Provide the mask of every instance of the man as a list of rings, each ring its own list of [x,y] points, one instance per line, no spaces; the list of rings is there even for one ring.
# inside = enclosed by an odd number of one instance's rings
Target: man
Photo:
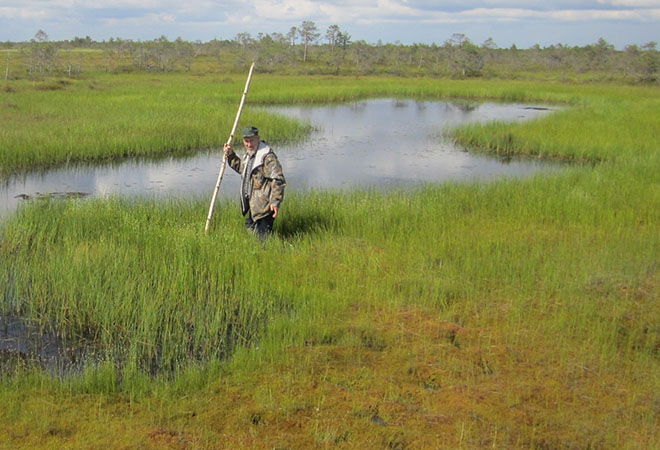
[[[247,152],[241,158],[234,153],[231,144],[225,144],[224,151],[231,168],[241,175],[241,203],[242,213],[246,218],[245,224],[248,229],[256,232],[262,241],[272,232],[274,220],[277,216],[284,196],[284,188],[286,184],[281,165],[269,145],[260,139],[258,129],[252,125],[242,129],[243,143]]]

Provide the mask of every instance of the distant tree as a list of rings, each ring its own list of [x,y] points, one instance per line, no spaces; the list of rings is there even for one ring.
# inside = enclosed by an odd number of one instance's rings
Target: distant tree
[[[454,47],[460,47],[466,43],[469,42],[469,39],[466,35],[462,33],[454,33],[450,39],[446,41],[446,45],[448,44],[449,46]]]
[[[494,61],[496,57],[498,47],[493,38],[489,37],[486,41],[483,42],[480,49],[483,55],[485,60],[489,62]]]
[[[147,52],[145,46],[150,45],[149,43],[139,44],[139,48],[144,50],[143,55],[138,55],[138,44],[128,39],[123,39],[118,37],[110,39],[109,43],[103,45],[103,53],[105,57],[106,71],[113,72],[117,70],[125,71],[131,69],[133,65],[140,69],[145,68],[149,62],[150,52]]]
[[[250,34],[251,33],[244,32],[243,32],[236,34],[235,41],[239,44],[245,49],[249,44],[253,42],[253,40]]]
[[[292,26],[286,36],[289,41],[290,46],[295,46],[297,39],[298,33],[299,35],[297,27],[293,26]]]
[[[656,41],[652,41],[643,45],[642,44],[641,65],[640,63],[641,68],[642,78],[643,81],[656,81],[660,80],[660,54],[658,51],[658,45]]]
[[[480,52],[480,49],[469,40],[466,35],[458,33],[453,35],[450,39],[445,42],[444,47],[448,57],[448,66],[451,72],[462,77],[472,77],[480,75],[483,65],[483,56]]]
[[[496,50],[498,47],[493,38],[491,37],[490,37],[482,44],[482,48],[485,49],[492,50]]]
[[[90,36],[86,36],[85,38],[79,37],[74,37],[74,38],[71,42],[74,47],[90,47],[93,43],[93,42]]]
[[[17,60],[11,51],[6,54],[5,80],[22,75],[22,66],[18,72],[11,64],[21,61],[30,77],[59,70],[71,75],[82,72],[83,61],[92,70],[104,70],[111,72],[132,70],[149,71],[190,70],[197,57],[204,56],[220,61],[235,60],[235,69],[244,68],[245,60],[251,58],[264,70],[271,72],[282,71],[288,73],[309,72],[311,66],[301,63],[310,61],[310,50],[319,52],[313,67],[314,72],[357,74],[377,73],[407,76],[417,74],[463,77],[488,76],[504,77],[546,70],[567,79],[578,73],[600,79],[625,79],[638,82],[658,82],[660,78],[660,54],[657,41],[641,45],[629,45],[621,52],[603,38],[588,46],[570,46],[559,44],[542,47],[537,44],[527,48],[519,48],[514,44],[509,48],[499,48],[491,37],[478,45],[473,44],[466,35],[457,33],[440,45],[434,43],[405,45],[400,42],[388,43],[379,40],[376,44],[363,41],[352,42],[352,36],[335,24],[329,26],[322,35],[324,45],[320,45],[318,30],[313,22],[307,21],[285,33],[271,33],[259,32],[255,39],[248,33],[239,33],[234,39],[188,42],[179,37],[171,43],[164,35],[152,41],[133,41],[114,37],[106,41],[95,42],[89,37],[76,37],[69,41],[52,42],[45,31],[39,30],[29,42],[0,42],[0,60],[5,58],[1,51],[15,48],[21,51]],[[63,48],[95,48],[103,51],[102,58],[82,52],[57,52]]]
[[[260,44],[264,44],[268,45],[272,43],[273,41],[271,35],[260,32],[257,35],[256,41]]]
[[[553,69],[566,69],[570,67],[572,63],[571,58],[571,49],[561,44],[556,44],[545,48],[542,55],[546,69],[552,70]]]
[[[374,56],[374,52],[371,52],[371,47],[365,40],[360,40],[355,42],[351,43],[350,48],[352,54],[359,73],[366,74],[371,72],[373,68],[373,60],[369,57]]]
[[[345,32],[339,32],[337,36],[337,46],[343,50],[347,50],[346,49],[351,42],[351,36],[349,33]]]
[[[590,60],[590,68],[604,68],[607,64],[611,58],[615,50],[614,46],[601,37],[595,44],[586,47],[587,54]]]
[[[37,33],[35,35],[33,39],[34,42],[41,43],[48,42],[49,38],[48,34],[44,31],[40,29],[39,29]]]
[[[175,44],[169,41],[165,35],[162,35],[158,38],[153,40],[150,44],[151,56],[155,62],[156,69],[160,71],[170,71],[173,67],[173,61]]]
[[[290,57],[293,62],[295,62],[296,58],[296,47],[295,49],[297,39],[299,34],[298,32],[298,28],[294,26],[292,26],[289,31],[285,36],[288,41],[289,47],[291,48]]]
[[[57,48],[53,43],[49,42],[49,38],[46,32],[40,29],[35,35],[30,44],[29,53],[30,56],[28,64],[28,69],[30,74],[37,72],[41,73],[50,72],[57,54]]]
[[[174,43],[174,47],[175,53],[177,60],[181,61],[186,70],[186,71],[190,71],[193,62],[195,57],[195,50],[193,46],[190,42],[184,41],[181,37],[177,37]]]
[[[310,21],[304,21],[298,31],[304,43],[303,62],[307,60],[308,49],[309,45],[315,42],[319,38],[320,34],[314,22]]]
[[[335,24],[330,26],[327,30],[325,36],[331,46],[331,52],[334,53],[335,48],[337,44],[339,36],[341,35],[341,32],[339,26]]]
[[[268,71],[273,70],[279,65],[286,66],[290,61],[291,56],[289,50],[289,41],[283,34],[279,33],[263,34],[256,44],[254,49],[253,60],[257,61],[261,71]]]
[[[288,42],[288,40],[284,34],[277,32],[272,32],[270,36],[273,41],[280,44],[284,44]]]
[[[631,44],[633,45],[627,45],[624,50],[625,50],[625,52],[631,56],[637,56],[640,52],[641,51],[639,46],[635,44]]]
[[[5,79],[6,83],[8,81],[10,64],[10,52],[7,48],[6,53],[6,64]]]
[[[429,53],[430,48],[428,45],[420,43],[414,43],[412,46],[410,56],[410,63],[413,64],[416,60],[417,68],[418,70],[422,68],[425,63],[425,58]]]

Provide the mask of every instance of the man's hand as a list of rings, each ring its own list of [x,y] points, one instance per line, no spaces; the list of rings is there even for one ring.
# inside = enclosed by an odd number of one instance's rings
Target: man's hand
[[[270,205],[270,209],[273,213],[272,217],[275,218],[277,217],[279,209],[278,207],[272,204]]]
[[[233,153],[233,150],[231,144],[225,142],[223,150],[225,155],[228,156],[232,153]]]

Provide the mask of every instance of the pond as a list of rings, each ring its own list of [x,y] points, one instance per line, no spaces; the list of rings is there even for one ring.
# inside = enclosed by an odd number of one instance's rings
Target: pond
[[[550,108],[517,104],[471,103],[384,99],[370,99],[343,104],[316,106],[287,106],[267,107],[270,111],[309,121],[315,130],[304,142],[273,147],[283,166],[289,189],[342,189],[360,186],[378,186],[387,187],[454,180],[484,180],[507,176],[527,176],[536,172],[556,168],[557,164],[535,160],[505,159],[465,152],[442,136],[447,128],[471,122],[496,120],[511,121],[531,119],[550,112]],[[210,152],[201,152],[193,156],[152,159],[137,159],[101,164],[76,164],[14,176],[0,184],[0,219],[8,216],[25,199],[43,196],[104,196],[112,194],[189,197],[207,195],[212,196],[221,162],[220,150]],[[219,195],[225,197],[238,195],[239,175],[227,169]],[[268,140],[268,130],[261,129],[262,138]]]

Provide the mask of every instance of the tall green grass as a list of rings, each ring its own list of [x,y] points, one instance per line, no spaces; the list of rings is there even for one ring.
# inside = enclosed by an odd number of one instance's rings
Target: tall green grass
[[[147,372],[172,371],[184,362],[205,361],[213,357],[225,357],[234,347],[250,343],[251,337],[271,313],[292,308],[291,301],[281,292],[267,293],[263,277],[268,273],[256,269],[259,264],[257,252],[245,250],[248,238],[229,223],[227,215],[223,217],[224,232],[214,238],[202,236],[196,219],[200,210],[198,206],[175,201],[167,207],[116,199],[108,202],[71,203],[45,202],[23,210],[7,228],[2,259],[14,262],[3,270],[6,289],[5,298],[13,298],[10,305],[3,303],[4,313],[31,319],[46,326],[53,325],[69,347],[88,342],[103,360],[113,360]],[[16,246],[21,233],[26,238],[24,246]],[[33,258],[40,254],[40,260],[35,266]]]
[[[441,369],[442,377],[426,387],[425,395],[461,396],[456,415],[470,402],[452,442],[478,446],[487,434],[496,436],[488,443],[516,447],[647,448],[657,444],[660,359],[660,183],[657,120],[658,93],[652,89],[601,85],[569,86],[526,83],[442,83],[431,80],[411,80],[407,83],[373,80],[372,88],[351,95],[381,94],[480,97],[565,103],[566,108],[542,119],[518,124],[491,123],[448,130],[462,143],[487,149],[583,161],[556,173],[494,182],[430,185],[411,191],[289,192],[276,223],[275,236],[263,245],[245,231],[235,205],[221,203],[208,236],[202,232],[207,199],[157,201],[138,199],[38,201],[25,205],[3,225],[0,255],[1,314],[23,317],[53,328],[72,346],[84,344],[95,348],[95,356],[81,372],[55,379],[34,368],[20,366],[1,375],[0,394],[10,406],[0,414],[0,422],[15,425],[41,407],[21,408],[24,396],[84,394],[124,396],[142,401],[172,394],[172,404],[189,397],[199,407],[207,401],[194,393],[227,376],[244,383],[266,369],[273,386],[257,386],[251,401],[291,418],[320,392],[294,393],[293,372],[314,383],[337,381],[316,371],[332,372],[344,344],[356,354],[346,356],[347,366],[363,368],[359,377],[337,390],[350,399],[368,390],[360,384],[375,379],[362,348],[397,356],[408,352],[411,340],[378,341],[383,312],[423,310],[433,322],[454,324],[466,333],[445,342],[437,336],[414,336],[423,346],[412,357]],[[415,359],[405,367],[386,367],[390,390],[379,403],[404,406],[416,393],[396,386],[405,374],[416,376]],[[291,91],[273,92],[267,84],[250,97],[264,103],[286,99]],[[341,80],[315,80],[325,98],[342,95]],[[313,80],[297,79],[297,92],[315,102]],[[324,345],[329,349],[323,366],[312,364]],[[273,405],[280,387],[290,405]],[[430,405],[413,403],[421,415],[433,410]],[[419,432],[427,422],[405,422]],[[360,329],[351,321],[356,315],[365,322]],[[304,354],[280,373],[280,366]]]
[[[610,87],[590,98],[585,96],[585,105],[567,108],[526,124],[491,123],[487,124],[473,124],[462,127],[453,134],[457,141],[471,148],[483,148],[505,154],[523,154],[577,161],[615,161],[620,164],[643,160],[644,164],[657,159],[660,152],[660,144],[657,131],[660,125],[656,112],[660,106],[657,89],[649,88],[626,89]]]
[[[506,302],[511,309],[505,320],[513,322],[553,313],[538,329],[561,329],[564,336],[580,335],[601,349],[612,345],[610,314],[623,314],[630,300],[600,309],[602,291],[615,296],[619,286],[638,287],[657,271],[659,249],[660,191],[649,177],[625,178],[613,167],[567,169],[561,176],[505,181],[493,184],[429,186],[416,192],[386,193],[369,192],[292,194],[277,225],[278,236],[262,247],[243,230],[236,210],[224,204],[210,235],[200,233],[200,217],[204,217],[205,202],[114,200],[37,202],[21,210],[6,225],[0,251],[3,260],[12,262],[0,271],[6,290],[2,314],[28,318],[53,327],[71,344],[90,342],[102,360],[115,360],[121,369],[172,374],[187,366],[228,356],[236,346],[253,344],[274,317],[315,316],[351,302],[369,307],[415,305],[438,309],[466,326],[477,325],[471,315],[480,310],[492,320],[501,320],[496,302]],[[647,331],[657,316],[652,314],[629,327],[630,342],[621,342],[608,351],[653,354],[660,343],[660,333]],[[276,335],[280,346],[294,338]],[[557,346],[573,346],[572,336]],[[598,320],[582,320],[593,314]]]
[[[0,130],[0,171],[5,173],[37,167],[70,162],[99,160],[132,156],[176,154],[219,147],[229,136],[245,81],[237,78],[167,77],[130,76],[121,78],[103,77],[90,80],[49,80],[37,82],[22,81],[13,83],[12,92],[0,92],[0,118],[3,124]],[[302,136],[309,131],[309,125],[301,124],[280,116],[267,115],[255,108],[247,108],[243,120],[247,123],[260,123],[268,133],[268,139],[275,141]]]
[[[599,271],[585,264],[595,252],[619,250],[621,241],[636,251],[652,267],[657,235],[652,224],[657,220],[659,135],[655,133],[657,96],[650,89],[596,85],[576,87],[551,85],[540,91],[535,83],[503,83],[487,94],[493,83],[471,83],[378,79],[369,84],[341,78],[295,79],[295,90],[280,77],[269,77],[250,94],[254,102],[292,101],[294,92],[307,101],[336,100],[372,95],[485,96],[513,100],[561,101],[575,105],[536,121],[514,124],[496,123],[469,125],[450,131],[464,145],[601,163],[567,170],[561,176],[523,181],[504,181],[493,184],[430,186],[421,192],[393,194],[359,193],[310,193],[293,199],[292,211],[277,223],[285,242],[268,243],[273,255],[263,262],[264,252],[246,237],[232,208],[222,218],[211,236],[200,236],[197,221],[203,215],[204,201],[159,203],[134,200],[59,202],[39,202],[23,209],[6,225],[0,251],[4,260],[13,262],[0,271],[6,290],[2,314],[23,316],[55,328],[63,338],[77,342],[89,342],[98,354],[138,371],[175,372],[190,362],[224,357],[237,345],[248,344],[273,314],[291,313],[309,302],[359,298],[370,303],[411,301],[431,307],[447,307],[458,302],[467,310],[476,307],[469,302],[489,291],[526,301],[537,293],[539,275],[543,274],[544,297],[568,288],[575,296],[573,279],[580,287]],[[139,104],[148,95],[164,108],[141,105],[157,117],[152,132],[172,120],[180,120],[192,104],[210,115],[223,89],[205,97],[209,84],[223,86],[216,80],[188,81],[187,96],[176,82],[139,78],[143,83],[112,85],[107,78],[88,95],[69,95],[73,100],[104,111],[108,104]],[[302,130],[293,122],[279,129],[277,120],[267,114],[262,117],[282,139]],[[140,143],[138,128],[145,118],[140,114],[123,142]],[[561,250],[552,266],[546,267],[547,253]],[[167,136],[186,142],[190,134],[174,132]],[[281,277],[283,268],[290,268],[292,278]],[[570,257],[580,247],[583,258]],[[619,262],[605,256],[594,260]],[[145,95],[145,85],[155,90]],[[399,263],[405,270],[391,269]],[[61,120],[61,111],[51,114]]]
[[[245,80],[235,77],[173,75],[159,76],[140,75],[98,76],[88,79],[53,79],[12,82],[11,89],[0,92],[0,172],[5,173],[61,163],[145,155],[160,155],[189,152],[220,147],[230,132]],[[564,85],[557,83],[407,79],[376,77],[287,77],[257,74],[248,97],[243,123],[259,123],[271,142],[298,139],[310,132],[310,125],[264,112],[254,105],[293,102],[317,103],[358,99],[373,96],[413,97],[431,99],[467,98],[522,102],[552,103],[573,106],[566,111],[554,115],[537,128],[518,128],[515,144],[506,132],[498,131],[490,145],[508,151],[515,147],[517,151],[558,154],[565,157],[594,158],[593,141],[583,146],[579,136],[609,136],[613,130],[596,128],[612,123],[638,124],[636,129],[622,128],[633,139],[648,126],[653,126],[653,111],[657,106],[657,96],[652,88],[609,85]],[[561,149],[547,149],[545,143],[539,148],[530,148],[528,129],[535,135],[542,128],[546,134],[564,137],[564,141],[553,139]],[[460,137],[470,145],[484,146],[486,137],[477,138],[473,129],[472,138]],[[616,151],[608,143],[595,151]],[[583,127],[590,124],[595,128],[585,133]],[[635,120],[625,115],[633,112]]]

